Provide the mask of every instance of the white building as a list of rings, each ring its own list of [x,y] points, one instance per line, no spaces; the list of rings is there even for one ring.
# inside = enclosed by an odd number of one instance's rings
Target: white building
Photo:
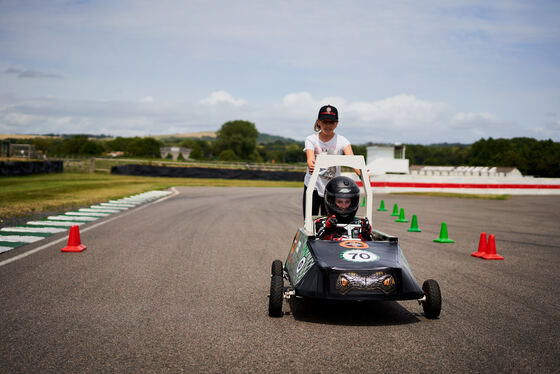
[[[401,144],[396,144],[394,145],[376,145],[367,147],[367,168],[370,172],[370,175],[399,174],[409,174],[409,160],[405,158],[405,154],[406,146]]]
[[[189,158],[190,155],[192,150],[189,148],[173,146],[174,147],[162,147],[160,148],[160,152],[161,158],[166,158],[170,155],[175,162],[178,158],[180,154],[185,160]]]
[[[455,176],[472,177],[470,176],[479,177],[522,177],[521,171],[514,167],[490,167],[460,166],[456,167],[452,166],[431,166],[411,165],[408,172],[412,175],[433,176]]]
[[[398,143],[393,145],[376,145],[367,147],[367,166],[371,176],[393,174],[405,174],[427,176],[448,176],[479,177],[522,177],[521,173],[517,168],[511,167],[491,167],[469,166],[429,166],[415,165],[409,166],[409,160],[405,158],[406,146]]]

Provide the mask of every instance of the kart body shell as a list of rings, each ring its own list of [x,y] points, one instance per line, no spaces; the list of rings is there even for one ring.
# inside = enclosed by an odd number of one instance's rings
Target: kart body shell
[[[419,299],[424,296],[423,290],[416,282],[396,237],[392,237],[377,231],[373,231],[374,241],[363,241],[345,237],[341,240],[321,240],[307,234],[304,229],[299,229],[296,235],[284,266],[286,277],[295,292],[295,296],[345,300],[402,300]]]
[[[306,207],[304,225],[296,233],[286,260],[282,266],[281,260],[275,260],[272,265],[269,316],[281,316],[282,300],[292,297],[315,298],[334,300],[374,301],[391,300],[417,300],[423,305],[427,318],[438,318],[441,306],[441,295],[436,280],[427,280],[421,288],[416,281],[399,244],[398,238],[373,229],[371,242],[358,239],[360,225],[337,225],[346,228],[348,235],[332,240],[322,240],[315,237],[314,217],[311,217],[312,195],[320,171],[332,166],[340,165],[360,170],[366,197],[366,218],[375,226],[372,220],[372,193],[363,156],[317,155],[315,167],[306,192]],[[290,284],[284,287],[284,279]]]

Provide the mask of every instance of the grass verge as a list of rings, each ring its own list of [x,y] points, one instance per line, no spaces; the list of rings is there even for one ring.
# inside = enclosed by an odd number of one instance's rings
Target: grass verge
[[[4,219],[20,216],[37,214],[49,211],[60,211],[76,207],[94,204],[152,190],[166,189],[173,186],[266,187],[302,187],[302,182],[289,182],[250,180],[210,179],[196,178],[167,178],[113,175],[101,173],[92,174],[76,173],[64,173],[60,174],[47,174],[16,177],[0,177],[0,224]]]
[[[398,192],[391,194],[414,195],[434,196],[441,197],[450,197],[459,198],[476,199],[499,200],[507,200],[511,198],[511,195],[504,194],[500,195],[484,194],[471,194],[457,193],[435,192]]]

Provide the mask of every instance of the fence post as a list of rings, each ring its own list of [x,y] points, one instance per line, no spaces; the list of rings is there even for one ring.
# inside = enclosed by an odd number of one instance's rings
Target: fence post
[[[89,173],[95,173],[95,158],[91,157],[93,158],[90,158]]]

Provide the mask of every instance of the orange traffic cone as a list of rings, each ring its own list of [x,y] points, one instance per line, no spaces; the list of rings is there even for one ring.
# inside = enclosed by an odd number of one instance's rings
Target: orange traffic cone
[[[62,252],[80,252],[86,249],[85,245],[81,244],[81,241],[79,231],[79,226],[77,225],[73,225],[75,226],[71,226],[67,246],[61,249]]]
[[[470,254],[472,256],[480,258],[487,252],[487,241],[486,232],[482,232],[480,236],[479,246],[478,247],[478,251]]]
[[[482,257],[483,259],[490,260],[504,260],[504,257],[501,256],[497,254],[496,253],[495,237],[493,233],[489,235],[487,253],[485,253]]]

